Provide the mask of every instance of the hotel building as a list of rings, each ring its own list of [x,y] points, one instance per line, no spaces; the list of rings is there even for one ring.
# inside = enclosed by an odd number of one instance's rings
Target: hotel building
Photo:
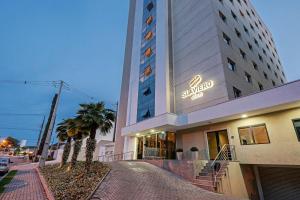
[[[153,161],[149,161],[185,177],[201,187],[243,199],[280,199],[284,195],[285,199],[300,199],[300,142],[300,81],[286,84],[286,78],[274,42],[272,35],[257,13],[249,0],[130,0],[130,5],[121,93],[116,132],[115,153],[134,152],[134,159],[157,159]],[[183,161],[176,161],[176,149],[183,149]],[[189,150],[195,146],[198,150],[198,158]],[[176,170],[169,166],[177,166]]]

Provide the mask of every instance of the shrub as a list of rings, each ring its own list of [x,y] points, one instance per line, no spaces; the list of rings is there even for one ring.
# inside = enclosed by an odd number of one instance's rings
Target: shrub
[[[183,152],[183,149],[180,148],[175,151],[177,152]]]
[[[198,148],[197,147],[193,147],[189,150],[193,152],[199,151],[198,150]]]

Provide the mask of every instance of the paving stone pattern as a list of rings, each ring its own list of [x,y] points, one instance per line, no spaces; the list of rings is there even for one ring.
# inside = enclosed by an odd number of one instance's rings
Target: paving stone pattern
[[[112,163],[112,169],[108,176],[104,180],[93,196],[91,200],[231,200],[234,198],[229,198],[222,195],[210,192],[193,185],[189,182],[169,172],[148,163],[142,162],[127,162],[123,161],[121,162],[116,162]]]
[[[39,178],[36,171],[34,169],[35,166],[32,164],[28,164],[26,165],[14,166],[13,169],[17,169],[18,171],[13,180],[7,185],[6,186],[4,191],[0,196],[0,200],[47,200],[47,199],[46,195]]]

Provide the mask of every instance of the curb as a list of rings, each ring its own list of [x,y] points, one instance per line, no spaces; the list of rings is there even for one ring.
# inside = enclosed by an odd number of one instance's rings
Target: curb
[[[98,183],[95,188],[86,199],[86,200],[90,200],[93,196],[101,184],[110,172],[111,170],[110,168],[103,177]]]
[[[10,169],[7,173],[0,178],[0,181],[2,181],[2,179],[3,179],[8,175],[11,170]]]
[[[45,179],[38,168],[37,166],[35,169],[38,175],[41,182],[43,188],[46,194],[48,200],[55,200],[54,196],[52,192],[48,187],[47,183]]]

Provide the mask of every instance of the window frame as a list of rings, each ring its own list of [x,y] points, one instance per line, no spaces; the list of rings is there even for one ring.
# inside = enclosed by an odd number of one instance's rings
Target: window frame
[[[245,146],[252,145],[256,145],[271,144],[271,139],[270,141],[269,133],[267,127],[268,126],[264,123],[260,124],[250,125],[248,126],[238,127],[238,132],[240,143],[240,145]],[[256,143],[256,142],[254,138],[253,131],[252,132],[253,128],[257,127],[261,127],[259,126],[264,126],[267,134],[267,136],[269,143]],[[240,129],[244,129],[246,128],[250,128],[251,132],[251,136],[253,140],[255,143],[251,144],[243,144],[240,136]]]
[[[298,133],[295,125],[295,122],[298,121],[300,122],[300,118],[295,118],[297,119],[292,119],[293,126],[296,134],[296,136],[299,142],[300,142],[300,133]]]

